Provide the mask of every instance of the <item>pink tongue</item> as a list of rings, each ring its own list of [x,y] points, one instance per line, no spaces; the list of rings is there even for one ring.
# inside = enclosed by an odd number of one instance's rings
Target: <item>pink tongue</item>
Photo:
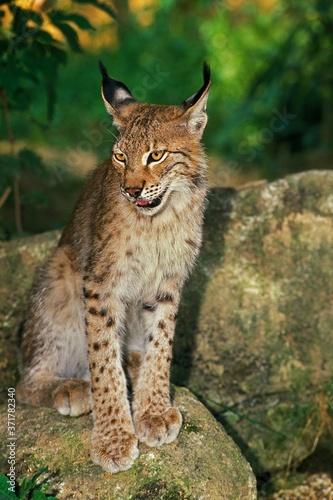
[[[137,200],[136,203],[138,206],[145,206],[149,205],[150,202],[146,200]]]

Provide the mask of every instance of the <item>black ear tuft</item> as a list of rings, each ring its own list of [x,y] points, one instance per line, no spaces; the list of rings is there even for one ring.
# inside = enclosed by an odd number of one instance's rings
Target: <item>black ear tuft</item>
[[[99,60],[99,65],[100,71],[102,75],[103,79],[103,83],[108,81],[109,77],[107,70],[103,63],[100,61]]]
[[[211,77],[211,72],[209,64],[206,62],[204,62],[203,67],[204,87],[205,85],[205,87],[210,83]]]
[[[210,77],[211,73],[209,65],[205,62],[204,61],[203,68],[203,73],[204,83],[202,87],[194,94],[183,102],[183,106],[187,109],[191,107],[197,103],[202,97],[205,93],[206,94],[210,86]]]
[[[184,118],[186,118],[186,125],[189,131],[193,134],[200,138],[202,135],[207,122],[206,106],[211,82],[210,79],[210,69],[208,64],[204,62],[203,69],[203,73],[204,83],[200,89],[194,94],[184,101],[182,105],[184,110]]]
[[[113,79],[109,76],[106,68],[103,63],[99,60],[99,66],[102,76],[102,96],[104,100],[107,107],[108,112],[112,114],[112,108],[114,111],[118,109],[123,105],[135,101],[131,93],[125,84],[119,81]]]

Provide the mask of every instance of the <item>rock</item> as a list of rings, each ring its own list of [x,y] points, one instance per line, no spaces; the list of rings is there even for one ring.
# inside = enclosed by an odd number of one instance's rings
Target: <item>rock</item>
[[[332,500],[333,496],[333,482],[330,476],[324,473],[312,475],[308,478],[299,486],[295,488],[286,490],[281,490],[278,492],[261,498],[260,500],[328,500]]]
[[[44,262],[46,256],[55,246],[59,238],[60,232],[54,231],[41,235],[4,242],[0,242],[0,295],[2,299],[0,307],[0,404],[3,400],[8,387],[12,387],[15,383],[17,379],[17,365],[18,353],[17,346],[18,334],[20,325],[24,317],[24,313],[26,305],[26,295],[32,283],[36,268]]]
[[[90,415],[75,419],[63,417],[51,409],[17,406],[15,415],[17,444],[16,451],[17,478],[31,475],[44,466],[48,466],[51,474],[48,483],[59,499],[71,498],[100,499],[190,498],[211,499],[256,498],[255,480],[250,467],[241,454],[238,448],[226,434],[221,426],[187,389],[176,389],[175,404],[181,409],[184,419],[184,424],[178,440],[170,445],[152,449],[141,446],[141,455],[131,470],[115,475],[108,474],[89,460],[91,422]],[[0,277],[2,301],[0,308],[1,329],[0,334],[1,407],[0,432],[2,436],[7,436],[7,389],[15,386],[17,375],[17,332],[24,315],[26,294],[32,283],[35,270],[52,250],[59,239],[60,232],[52,232],[0,244]],[[2,439],[0,446],[0,470],[7,473],[7,440]]]
[[[173,382],[190,388],[217,416],[240,447],[257,474],[282,468],[310,452],[327,415],[325,407],[325,391],[332,392],[328,385],[333,370],[333,230],[333,171],[310,171],[239,191],[219,188],[211,191],[208,201],[203,248],[197,265],[185,288],[178,321],[173,368]],[[30,286],[35,268],[57,241],[60,233],[47,234],[0,245],[0,281],[3,300],[0,309],[4,325],[0,346],[0,378],[3,389],[13,385],[16,378],[16,332],[23,317],[26,290]]]
[[[49,468],[48,486],[59,500],[71,499],[100,500],[137,499],[168,499],[251,500],[256,498],[255,480],[249,465],[242,456],[239,450],[223,430],[221,426],[201,403],[187,390],[183,388],[175,391],[175,405],[180,408],[185,422],[178,438],[174,443],[157,448],[140,447],[141,454],[130,470],[116,474],[105,473],[100,467],[93,464],[89,458],[90,434],[92,423],[90,415],[77,418],[65,417],[50,409],[18,406],[16,410],[16,477],[30,476],[46,464]],[[7,472],[8,468],[7,460],[8,456],[7,439],[2,439],[0,445],[0,470]],[[7,436],[6,406],[2,405],[0,432],[2,436]]]
[[[200,259],[184,293],[179,319],[174,361],[174,380],[187,386],[211,408],[240,446],[257,474],[282,468],[295,458],[304,457],[312,448],[325,417],[323,398],[325,391],[333,392],[327,386],[333,372],[333,171],[310,171],[240,191],[217,189],[210,194],[207,212],[205,237]]]

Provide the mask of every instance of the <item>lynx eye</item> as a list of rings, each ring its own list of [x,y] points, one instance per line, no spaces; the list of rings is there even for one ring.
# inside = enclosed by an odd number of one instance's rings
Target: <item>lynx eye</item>
[[[155,162],[161,160],[165,153],[165,151],[161,150],[157,150],[159,151],[155,151],[151,152],[148,158],[148,163],[153,162]]]
[[[125,154],[121,153],[114,153],[114,158],[118,161],[123,163],[124,161],[125,163],[126,156],[125,158]]]

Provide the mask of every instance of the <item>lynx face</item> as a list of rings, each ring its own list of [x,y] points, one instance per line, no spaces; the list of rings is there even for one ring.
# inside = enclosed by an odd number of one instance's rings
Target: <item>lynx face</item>
[[[165,149],[155,149],[153,145],[147,151],[142,153],[142,155],[134,165],[132,169],[129,167],[130,159],[127,159],[129,155],[117,148],[113,156],[113,163],[115,167],[121,175],[121,192],[127,198],[129,202],[135,203],[138,210],[148,215],[153,215],[162,209],[172,191],[172,180],[173,176],[170,172],[176,164],[174,157],[174,153],[171,153]]]
[[[142,138],[135,133],[137,128],[142,120],[134,119],[132,123],[127,124],[126,133],[120,137],[114,147],[112,158],[113,165],[120,175],[120,186],[122,194],[127,198],[129,202],[134,203],[139,211],[148,215],[154,215],[164,207],[172,193],[183,191],[191,187],[191,163],[189,159],[189,154],[184,152],[185,146],[191,139],[190,134],[177,118],[170,122],[162,124],[161,110],[159,106],[154,107],[150,105],[137,105],[141,108],[148,108],[150,112],[145,125],[146,137]],[[162,128],[163,132],[159,134],[164,139],[156,139],[156,131]],[[141,109],[141,114],[148,110]]]
[[[107,110],[113,117],[120,134],[113,149],[112,164],[119,174],[120,189],[122,193],[130,203],[134,203],[140,213],[150,216],[154,215],[162,210],[173,196],[178,196],[197,186],[203,176],[202,165],[196,160],[199,156],[199,142],[207,121],[206,112],[206,104],[210,82],[207,74],[203,87],[195,94],[178,106],[166,106],[141,103],[135,100],[128,89],[122,83],[111,80],[105,71],[103,75],[102,94]]]

